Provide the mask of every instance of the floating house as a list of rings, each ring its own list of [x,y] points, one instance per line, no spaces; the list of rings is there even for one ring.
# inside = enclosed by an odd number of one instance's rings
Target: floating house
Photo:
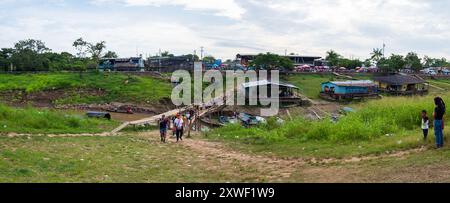
[[[259,89],[264,86],[266,86],[267,90],[267,96],[271,98],[278,98],[280,103],[283,104],[298,104],[298,105],[302,104],[302,100],[298,93],[299,89],[299,88],[294,85],[285,83],[278,83],[266,80],[262,80],[258,81],[250,82],[242,84],[241,90],[244,90],[247,99],[259,99]],[[273,88],[279,88],[279,95],[275,96],[271,96],[271,89]],[[251,95],[250,92],[251,88],[256,88],[256,89],[258,93],[257,95]]]
[[[132,57],[128,58],[107,58],[101,59],[99,63],[98,68],[100,71],[144,71],[145,69],[144,59],[141,57]]]
[[[330,100],[337,101],[345,99],[358,99],[363,98],[378,97],[377,85],[373,81],[367,80],[362,80],[358,81],[342,81],[326,82],[321,84],[322,90],[320,96],[325,99]]]
[[[401,75],[397,74],[395,75],[383,76],[374,78],[379,87],[380,92],[383,92],[396,95],[404,95],[423,94],[428,93],[429,85],[426,81],[420,78],[414,76],[406,75]]]
[[[308,56],[290,55],[285,56],[290,59],[294,64],[294,66],[298,66],[307,65],[314,66],[316,65],[325,63],[325,61],[319,61],[323,58],[319,56]],[[255,54],[237,54],[236,56],[236,60],[238,60],[242,66],[248,67],[247,66],[259,55]]]
[[[194,56],[187,55],[183,55],[181,56],[164,56],[160,57],[160,56],[151,57],[146,61],[146,65],[150,70],[162,72],[173,72],[177,70],[191,70],[194,66],[195,58],[192,57]]]

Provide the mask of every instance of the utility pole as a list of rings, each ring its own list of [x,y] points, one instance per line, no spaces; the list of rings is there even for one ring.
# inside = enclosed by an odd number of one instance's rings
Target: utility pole
[[[198,50],[194,50],[194,51],[193,54],[194,52],[192,59],[194,63],[196,61],[195,58],[197,51]]]
[[[385,58],[385,49],[386,45],[384,41],[383,43],[383,58]]]
[[[201,55],[200,60],[203,61],[203,56],[204,48],[205,47],[201,46]]]
[[[158,53],[159,57],[158,55],[159,69],[160,74],[161,72],[161,65],[162,67],[161,62],[161,57],[162,53],[161,55],[161,49],[159,49],[159,55]]]

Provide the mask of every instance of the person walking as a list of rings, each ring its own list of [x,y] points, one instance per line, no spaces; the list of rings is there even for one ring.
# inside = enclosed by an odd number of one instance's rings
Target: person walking
[[[425,110],[423,110],[422,113],[422,123],[421,127],[423,132],[423,138],[426,143],[427,139],[429,131],[429,119],[427,115],[427,111]]]
[[[444,126],[444,120],[443,120],[446,110],[445,104],[442,98],[438,97],[437,96],[434,100],[435,106],[436,106],[434,112],[434,131],[436,139],[436,148],[438,149],[443,148],[444,144],[444,138],[443,134]]]
[[[165,115],[162,115],[162,117],[159,121],[159,125],[160,131],[161,142],[165,143],[166,142],[167,130],[169,126],[169,120],[165,118]]]
[[[177,114],[177,117],[174,122],[174,125],[176,132],[177,143],[180,140],[182,140],[183,131],[184,123],[183,118],[179,115],[181,114]]]

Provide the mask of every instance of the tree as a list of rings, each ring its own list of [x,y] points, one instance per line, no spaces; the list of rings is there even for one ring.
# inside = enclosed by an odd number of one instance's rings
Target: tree
[[[106,47],[106,42],[104,41],[99,42],[94,44],[92,43],[88,43],[88,51],[91,55],[92,59],[97,62],[98,62],[103,51]]]
[[[117,53],[112,51],[108,51],[103,57],[104,58],[118,58],[118,57]]]
[[[48,48],[44,45],[46,44],[40,40],[28,39],[26,40],[22,40],[18,42],[14,45],[15,50],[20,52],[23,51],[29,51],[33,52],[37,54],[41,54],[47,51],[51,51],[52,50]]]
[[[383,58],[379,61],[382,62],[381,70],[385,72],[398,72],[399,70],[404,68],[406,64],[406,62],[403,56],[399,55],[392,54],[388,59],[385,59]]]
[[[198,55],[188,54],[187,55],[183,55],[186,57],[194,61],[199,61],[199,56]]]
[[[272,70],[277,69],[284,68],[282,69],[292,70],[294,66],[293,61],[286,57],[274,54],[267,52],[269,53],[263,54],[259,54],[252,63],[251,65],[258,69]]]
[[[423,60],[424,62],[423,66],[426,67],[445,67],[450,66],[450,63],[446,61],[448,60],[445,58],[439,58],[441,59],[435,58],[431,58],[427,56],[425,56]]]
[[[11,62],[11,57],[14,51],[12,48],[2,48],[0,51],[0,69],[2,69],[4,71],[8,71],[10,70]]]
[[[440,59],[434,59],[434,64],[433,62],[432,67],[443,67],[447,65],[448,65],[446,58],[442,58]]]
[[[352,59],[341,58],[340,60],[339,58],[338,66],[343,67],[345,67],[349,69],[356,69],[357,67],[361,67],[363,64],[363,62],[358,59],[350,60]]]
[[[16,68],[16,70],[21,71],[47,71],[49,68],[49,63],[50,63],[49,59],[45,57],[44,53],[52,50],[46,47],[44,43],[39,40],[29,39],[27,40],[23,40],[18,42],[14,44],[14,49],[11,56],[10,61]]]
[[[372,62],[371,59],[366,59],[363,63],[364,66],[367,67],[371,67],[372,66]]]
[[[212,56],[206,56],[203,58],[203,62],[209,63],[213,63],[217,60]]]
[[[378,48],[374,48],[371,54],[371,60],[373,60],[377,65],[378,63],[384,56],[383,54],[383,50]]]
[[[429,68],[427,67],[432,67],[430,66],[434,63],[434,59],[431,58],[427,56],[424,56],[423,61],[423,66]]]
[[[76,48],[78,52],[77,55],[80,58],[84,58],[87,51],[88,43],[89,42],[84,41],[83,38],[80,38],[74,41],[72,46]]]
[[[421,63],[421,61],[417,54],[413,52],[411,52],[407,54],[405,58],[406,66],[406,67],[411,69],[417,72],[423,69],[423,67]]]
[[[164,57],[174,57],[174,54],[169,53],[169,51],[165,51],[161,53],[161,56]]]
[[[333,50],[331,50],[327,52],[326,61],[328,61],[329,65],[332,66],[336,66],[340,65],[338,64],[341,57],[338,53]]]

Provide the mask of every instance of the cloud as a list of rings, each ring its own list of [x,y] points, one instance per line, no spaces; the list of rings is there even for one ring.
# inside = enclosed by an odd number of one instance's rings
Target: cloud
[[[187,10],[198,11],[205,11],[212,12],[214,15],[227,17],[233,19],[240,19],[245,10],[238,5],[234,0],[222,0],[218,1],[204,0],[151,0],[92,0],[92,3],[99,5],[99,4],[114,3],[122,3],[128,6],[154,6],[158,7],[165,6],[181,6]]]
[[[203,45],[209,54],[222,58],[232,58],[239,52],[251,53],[270,52],[283,54],[285,50],[299,54],[323,56],[327,50],[333,49],[347,57],[358,57],[362,59],[368,57],[372,48],[381,47],[384,42],[387,46],[386,53],[406,54],[411,51],[434,57],[450,57],[450,1],[444,0],[425,1],[417,0],[235,0],[174,0],[170,1],[156,0],[105,0],[75,1],[54,0],[41,3],[27,0],[1,2],[5,12],[0,13],[0,47],[7,47],[19,40],[27,38],[35,38],[44,40],[50,48],[56,51],[74,51],[70,44],[79,36],[91,41],[105,40],[109,49],[117,52],[122,56],[136,55],[136,48],[143,54],[155,54],[160,48],[179,54],[191,53]]]

